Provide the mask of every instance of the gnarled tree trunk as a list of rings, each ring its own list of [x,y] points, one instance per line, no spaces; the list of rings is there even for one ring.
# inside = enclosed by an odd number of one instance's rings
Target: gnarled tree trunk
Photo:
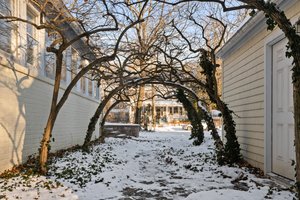
[[[151,112],[152,124],[152,130],[155,131],[156,125],[156,112],[155,97],[155,93],[156,91],[154,86],[152,84],[152,105],[151,110],[152,108]]]
[[[50,148],[50,141],[53,128],[58,112],[57,108],[57,104],[59,92],[61,78],[62,64],[63,54],[61,53],[56,53],[56,68],[55,81],[53,90],[51,106],[50,111],[45,129],[43,135],[40,146],[39,158],[39,162],[40,172],[44,175],[47,171],[46,162],[47,164],[48,155]]]
[[[218,94],[217,81],[215,75],[215,71],[217,66],[215,62],[214,52],[211,52],[211,58],[208,57],[209,53],[203,50],[201,56],[200,60],[200,64],[204,71],[204,74],[206,78],[206,86],[205,88],[209,96],[211,101],[215,103],[222,114],[224,123],[225,136],[227,141],[226,142],[224,150],[225,159],[228,164],[232,164],[241,161],[240,146],[237,139],[236,132],[235,123],[232,116],[232,111],[228,107],[221,99]]]
[[[198,145],[202,144],[204,137],[203,129],[202,122],[201,124],[202,119],[200,116],[200,114],[195,108],[187,97],[182,89],[178,89],[177,92],[177,96],[176,94],[177,99],[181,102],[187,112],[188,118],[190,120],[192,127],[192,129],[190,139],[194,139],[193,143],[194,145]]]
[[[140,124],[143,122],[141,121],[142,113],[143,101],[145,94],[145,86],[143,85],[142,84],[139,88],[138,97],[136,106],[135,117],[135,124]]]
[[[300,153],[300,75],[299,73],[296,77],[296,81],[294,83],[294,108],[295,126],[295,141],[296,159],[296,168],[295,166],[296,172],[296,185],[298,193],[298,197],[300,194]]]

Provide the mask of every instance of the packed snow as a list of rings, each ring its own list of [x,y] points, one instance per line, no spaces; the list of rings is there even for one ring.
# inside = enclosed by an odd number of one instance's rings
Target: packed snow
[[[158,128],[156,132],[141,132],[140,137],[128,139],[116,138],[106,138],[106,143],[93,146],[89,154],[80,151],[70,152],[59,158],[54,159],[50,165],[49,176],[20,176],[8,179],[0,179],[0,199],[75,199],[92,200],[117,199],[121,200],[130,199],[144,199],[197,200],[201,199],[210,200],[242,200],[265,199],[275,199],[279,200],[295,198],[294,194],[285,187],[277,184],[270,179],[257,177],[251,173],[252,169],[224,166],[220,166],[216,163],[213,142],[210,136],[206,132],[204,144],[200,146],[193,146],[188,131],[184,131],[177,127]]]

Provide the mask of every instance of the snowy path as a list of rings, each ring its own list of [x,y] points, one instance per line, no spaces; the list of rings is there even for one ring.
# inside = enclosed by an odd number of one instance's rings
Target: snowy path
[[[209,200],[227,199],[231,200],[266,199],[293,199],[293,194],[268,179],[260,179],[249,173],[247,169],[234,168],[225,166],[221,167],[216,164],[213,155],[213,147],[211,139],[207,136],[205,140],[205,144],[196,147],[191,145],[188,132],[169,128],[168,132],[141,133],[139,138],[127,139],[107,138],[105,144],[94,147],[90,154],[84,154],[80,152],[71,153],[63,158],[57,159],[51,166],[52,180],[56,179],[64,185],[64,187],[51,188],[51,194],[41,187],[38,194],[34,188],[30,190],[20,186],[15,189],[4,193],[7,199],[12,199],[13,194],[23,199],[30,199],[28,197],[38,197],[38,199],[83,199],[89,200],[112,199],[128,200],[133,199],[168,199],[173,200],[177,199],[196,200],[202,199]],[[38,177],[36,182],[45,177]]]

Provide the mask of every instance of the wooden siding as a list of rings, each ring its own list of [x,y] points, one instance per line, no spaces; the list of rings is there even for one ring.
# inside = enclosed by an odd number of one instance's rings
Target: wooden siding
[[[223,61],[223,99],[235,113],[234,118],[237,124],[236,128],[238,137],[244,158],[253,165],[257,167],[263,168],[264,162],[264,54],[264,40],[266,33],[264,32],[255,36],[238,51],[233,53]]]
[[[265,41],[271,32],[267,32],[267,30],[264,30],[256,35],[252,35],[249,41],[242,45],[241,48],[236,51],[230,53],[223,61],[223,99],[235,113],[234,118],[237,124],[237,134],[241,147],[243,156],[251,164],[262,169],[264,168],[264,89],[264,47]],[[286,12],[288,17],[292,18],[298,15],[300,10],[300,2],[297,3]]]
[[[50,108],[50,104],[53,85],[53,81],[45,77],[38,75],[38,72],[33,69],[29,70],[26,68],[15,64],[14,68],[0,65],[0,145],[0,172],[19,164],[25,161],[29,155],[37,153]],[[53,132],[53,137],[55,141],[51,143],[51,151],[62,149],[83,143],[88,123],[97,106],[99,101],[78,92],[72,92],[69,97],[66,103],[63,107],[57,119]],[[97,125],[96,134],[93,138],[94,140],[99,134],[99,128]]]

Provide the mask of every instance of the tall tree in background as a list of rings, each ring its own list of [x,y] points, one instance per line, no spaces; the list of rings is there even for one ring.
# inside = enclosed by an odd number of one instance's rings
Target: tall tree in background
[[[133,16],[140,16],[146,20],[142,23],[138,24],[135,28],[134,38],[131,38],[131,42],[135,42],[136,48],[143,56],[147,52],[149,48],[159,41],[159,40],[162,35],[174,8],[173,8],[162,3],[158,3],[154,0],[149,0],[148,6],[144,7],[144,12],[140,12],[143,7],[139,3],[135,4],[134,1],[126,0],[127,5],[131,5],[131,12]],[[134,121],[137,124],[141,124],[141,116],[143,103],[145,96],[145,85],[140,85],[139,90],[137,98]],[[141,56],[136,62],[136,67],[141,70],[145,67],[149,67],[145,58]],[[144,72],[139,75],[143,78],[147,76]]]
[[[226,137],[227,139],[224,150],[226,163],[232,164],[241,161],[240,147],[236,135],[235,124],[233,120],[232,113],[227,106],[221,99],[218,89],[218,83],[216,79],[216,72],[219,65],[217,63],[215,54],[222,44],[227,31],[226,27],[223,22],[212,16],[209,16],[207,20],[195,20],[195,15],[199,14],[200,7],[196,5],[189,7],[189,10],[181,15],[192,23],[186,23],[182,25],[176,21],[173,21],[172,25],[179,34],[187,46],[191,53],[195,55],[199,60],[193,64],[188,65],[186,64],[181,64],[181,69],[179,70],[191,79],[208,94],[210,101],[216,104],[218,109],[222,112],[225,126]],[[180,62],[178,59],[180,54],[182,55],[186,54],[186,50],[178,49],[178,40],[173,42],[168,39],[166,42],[170,47],[170,43],[174,46],[172,51],[178,51],[177,55],[173,56],[167,55]],[[192,25],[195,29],[194,30],[190,29]],[[180,30],[177,26],[181,26]],[[199,53],[200,57],[196,54]],[[177,73],[178,69],[176,69]]]
[[[146,59],[148,54],[141,54],[139,51],[135,52],[134,48],[130,51],[127,50],[123,52],[129,52],[130,55],[118,56],[117,62],[110,62],[105,65],[101,66],[97,72],[99,80],[100,81],[102,80],[106,82],[104,90],[106,94],[98,106],[95,112],[90,120],[86,133],[85,139],[82,148],[88,152],[88,147],[91,141],[93,132],[95,131],[96,125],[99,119],[101,114],[103,113],[104,109],[112,98],[116,95],[125,90],[127,90],[133,87],[137,87],[146,83],[156,77],[153,76],[148,76],[144,78],[141,78],[141,73],[147,72],[147,67],[143,68],[141,71],[136,68],[135,64],[137,59],[139,59],[142,55]],[[123,49],[128,49],[128,46],[124,47],[125,44],[123,44]],[[130,47],[131,43],[128,43]]]

